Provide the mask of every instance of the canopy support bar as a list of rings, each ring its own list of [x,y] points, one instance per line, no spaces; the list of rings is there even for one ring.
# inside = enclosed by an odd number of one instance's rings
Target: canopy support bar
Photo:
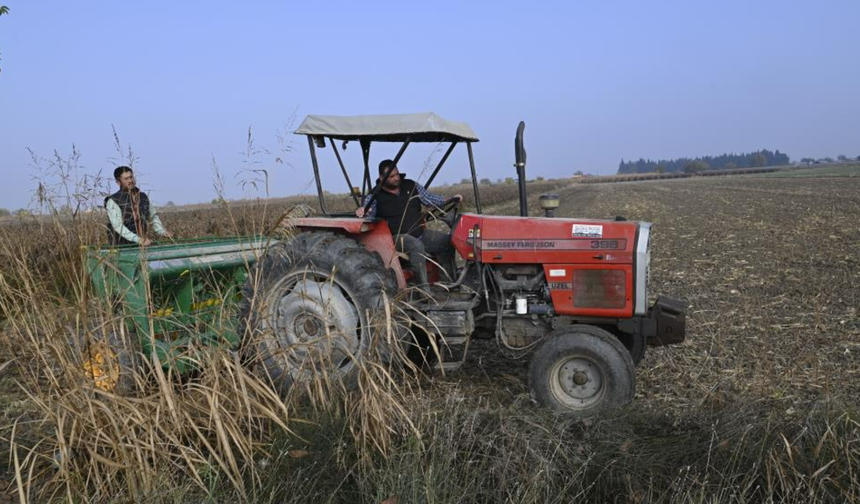
[[[472,142],[466,142],[471,172],[474,191],[476,212],[478,214],[482,214],[481,204],[479,194],[478,183],[475,166],[472,147]]]
[[[406,149],[409,145],[410,144],[410,140],[406,140],[401,147],[393,161],[396,166],[397,164],[404,153]]]
[[[370,190],[372,189],[369,166],[370,146],[371,144],[369,140],[361,139],[360,143],[362,150],[364,166],[364,174],[362,186],[362,198],[369,194]]]
[[[313,137],[308,134],[308,141],[310,148],[311,156],[315,179],[319,197],[320,207],[323,214],[328,214],[324,198],[324,195],[321,183],[320,174],[315,148]]]
[[[348,190],[357,207],[361,205],[356,194],[354,193],[352,184],[347,171],[337,148],[335,140],[329,136],[329,141],[331,145],[336,157],[343,174],[348,185]]]
[[[425,188],[429,188],[438,173],[452,152],[456,146],[458,142],[452,142],[449,147],[424,185]]]

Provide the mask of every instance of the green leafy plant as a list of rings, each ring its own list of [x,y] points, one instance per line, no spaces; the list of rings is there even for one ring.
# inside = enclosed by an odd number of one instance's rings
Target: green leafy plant
[[[9,11],[9,10],[8,6],[2,5],[0,5],[0,16],[4,15],[4,14],[8,15]]]

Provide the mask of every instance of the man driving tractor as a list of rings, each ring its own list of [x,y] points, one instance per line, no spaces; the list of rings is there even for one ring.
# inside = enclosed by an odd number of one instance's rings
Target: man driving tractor
[[[448,234],[440,231],[424,228],[422,217],[422,205],[440,207],[446,203],[446,198],[430,192],[421,185],[410,179],[404,178],[393,161],[387,158],[381,162],[378,169],[381,188],[365,213],[365,207],[361,206],[355,212],[357,216],[371,219],[378,217],[385,219],[393,235],[397,250],[408,254],[410,263],[416,275],[419,285],[424,286],[428,284],[426,265],[427,254],[437,255],[444,271],[449,271],[453,262],[453,252]],[[462,202],[462,195],[456,194],[453,198]],[[389,177],[382,180],[387,172]]]

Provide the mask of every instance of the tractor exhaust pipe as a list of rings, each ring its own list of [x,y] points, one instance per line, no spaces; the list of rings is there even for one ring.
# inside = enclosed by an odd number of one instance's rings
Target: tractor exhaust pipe
[[[528,217],[528,212],[526,190],[526,177],[525,173],[526,161],[526,152],[523,143],[523,134],[525,126],[524,121],[521,121],[518,126],[515,141],[515,157],[516,161],[515,166],[517,171],[519,190],[520,216],[524,217]]]

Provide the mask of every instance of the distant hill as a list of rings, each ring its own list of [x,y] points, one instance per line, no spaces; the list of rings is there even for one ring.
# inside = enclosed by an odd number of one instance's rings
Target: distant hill
[[[708,156],[693,158],[682,158],[671,160],[660,160],[640,159],[636,161],[620,161],[617,174],[630,174],[656,172],[695,172],[709,170],[718,170],[742,168],[749,168],[786,165],[790,163],[789,157],[778,150],[774,151],[764,150],[743,154],[724,154],[717,156]]]

